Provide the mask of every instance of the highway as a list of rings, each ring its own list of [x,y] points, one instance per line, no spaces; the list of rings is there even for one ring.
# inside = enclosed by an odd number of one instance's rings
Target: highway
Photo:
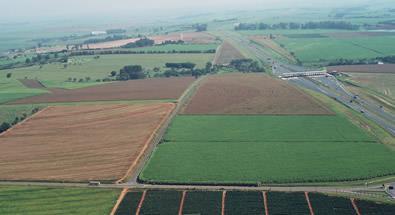
[[[336,100],[346,106],[362,114],[367,118],[371,120],[386,130],[390,135],[395,136],[395,116],[381,108],[379,104],[374,104],[348,92],[342,84],[333,76],[329,74],[319,76],[288,78],[289,82],[301,87],[307,88],[316,92],[321,93]],[[272,66],[273,75],[280,77],[284,74],[310,72],[305,68],[298,65],[291,65],[272,58],[270,53],[261,46],[251,42],[248,38],[246,38],[239,34],[232,32],[222,32],[219,34],[226,39],[237,43],[247,49],[248,49],[249,53],[254,56],[264,64]]]

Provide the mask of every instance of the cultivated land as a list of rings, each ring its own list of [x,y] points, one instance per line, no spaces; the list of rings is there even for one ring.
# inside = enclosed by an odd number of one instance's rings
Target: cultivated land
[[[155,132],[174,107],[172,103],[160,103],[160,104],[112,105],[96,105],[51,107],[35,115],[29,120],[0,135],[0,151],[5,154],[0,159],[0,180],[61,181],[86,181],[93,180],[114,181],[122,178],[133,170],[139,159],[145,151]]]
[[[130,100],[153,100],[178,99],[185,90],[195,79],[192,77],[182,77],[178,78],[158,78],[135,80],[116,82],[89,87],[69,90],[65,89],[51,89],[49,93],[33,97],[29,97],[11,102],[13,104],[51,103],[56,102],[107,101]]]
[[[319,182],[342,181],[365,179],[394,174],[392,164],[395,160],[394,151],[379,143],[343,118],[338,116],[178,116],[173,122],[163,143],[159,145],[140,176],[140,180],[151,183],[208,184],[238,184]]]
[[[301,37],[293,37],[289,38],[280,36],[275,40],[280,44],[281,44],[288,50],[295,53],[297,59],[307,64],[314,63],[324,63],[328,61],[342,58],[347,59],[373,58],[382,56],[395,55],[395,48],[392,44],[395,38],[394,36],[372,36],[366,35],[363,37],[340,38],[336,37],[319,37],[311,38],[311,36]]]
[[[211,76],[204,81],[182,113],[185,114],[263,114],[286,115],[319,115],[332,114],[329,110],[317,102],[312,98],[286,82],[272,78],[264,74],[250,74],[233,73],[221,75]]]
[[[172,62],[176,63],[189,62],[196,63],[198,68],[204,68],[205,64],[214,58],[214,54],[136,54],[126,54],[122,55],[100,55],[100,59],[94,59],[94,56],[82,56],[70,58],[70,62],[66,68],[64,68],[63,64],[57,63],[44,65],[43,68],[36,66],[0,71],[0,93],[15,94],[19,88],[14,88],[15,82],[20,82],[16,79],[37,79],[48,88],[65,88],[69,89],[85,87],[102,83],[100,82],[95,82],[96,79],[101,79],[109,77],[111,71],[118,71],[125,66],[135,64],[143,66],[146,69],[151,70],[156,67],[164,69],[165,63]],[[87,77],[91,78],[91,82],[75,83],[66,81],[71,77],[78,80]],[[8,79],[5,77],[7,73],[12,73],[12,78]],[[21,87],[22,83],[16,83]],[[12,88],[5,85],[12,85]],[[42,90],[37,91],[42,93]],[[2,99],[0,96],[0,103]],[[29,92],[32,90],[26,90]]]
[[[232,60],[240,59],[244,59],[245,58],[243,54],[230,43],[226,41],[219,47],[219,48],[214,59],[214,64],[221,65],[225,65],[229,64]]]
[[[5,215],[27,214],[32,215],[47,215],[57,214],[62,215],[79,214],[90,215],[109,214],[118,197],[120,192],[119,190],[105,189],[70,188],[53,188],[29,186],[0,186],[0,214]]]
[[[44,89],[35,89],[29,88],[23,85],[20,81],[16,80],[1,80],[1,77],[0,79],[0,104],[8,102],[14,100],[22,98],[29,97],[42,94],[43,93],[47,93],[48,91]]]
[[[125,215],[134,214],[138,207],[137,202],[142,200],[142,209],[149,208],[151,210],[140,210],[140,214],[176,214],[180,212],[183,214],[221,214],[222,209],[226,215],[231,214],[250,214],[252,215],[265,214],[265,207],[270,214],[310,214],[310,211],[305,193],[297,192],[260,192],[226,191],[225,193],[214,191],[163,191],[147,190],[145,199],[141,198],[143,191],[129,191],[117,211],[116,215]],[[318,214],[357,214],[352,204],[351,199],[343,197],[338,197],[315,193],[307,193],[311,203],[312,211]],[[381,204],[370,201],[360,200],[356,199],[355,203],[361,214],[378,214],[389,215],[394,213],[395,209],[395,205],[391,204]],[[182,192],[185,192],[184,204],[182,206],[180,199]],[[266,203],[264,200],[264,194],[266,197]]]

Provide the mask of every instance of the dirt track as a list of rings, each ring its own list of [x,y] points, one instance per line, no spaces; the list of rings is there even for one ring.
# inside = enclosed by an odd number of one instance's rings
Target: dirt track
[[[0,136],[0,150],[3,154],[0,158],[0,180],[60,181],[70,181],[107,180],[112,181],[122,178],[142,154],[150,142],[153,133],[174,108],[174,103],[158,103],[160,104],[138,105],[95,105],[55,107],[49,108]]]
[[[69,90],[61,89],[51,89],[51,93],[26,98],[14,101],[10,104],[20,104],[43,103],[70,102],[93,101],[107,101],[130,100],[147,100],[170,99],[177,99],[184,91],[195,79],[192,77],[183,77],[181,78],[156,78],[140,80],[124,81],[94,86],[85,88]]]
[[[303,114],[312,115],[333,114],[329,110],[296,88],[283,81],[275,79],[263,74],[251,74],[233,73],[231,74],[217,75],[209,77],[204,81],[199,89],[182,113],[185,114],[275,114],[283,115]]]

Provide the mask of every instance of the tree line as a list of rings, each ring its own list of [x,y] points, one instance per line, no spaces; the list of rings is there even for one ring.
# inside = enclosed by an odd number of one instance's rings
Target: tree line
[[[267,24],[262,22],[260,23],[240,23],[234,27],[235,31],[242,30],[256,30],[279,29],[331,29],[352,30],[356,30],[360,28],[360,26],[349,22],[341,21],[322,21],[318,22],[308,22],[304,23],[288,22],[284,22],[273,24]]]
[[[5,122],[4,121],[1,125],[0,123],[0,133],[2,133],[6,131],[11,128],[11,127],[24,120],[28,117],[28,115],[27,113],[23,113],[21,117],[15,117],[13,121],[11,123]],[[37,107],[32,109],[31,114],[32,115],[38,112],[39,111],[39,107],[38,109]]]
[[[385,57],[381,57],[366,59],[368,58],[362,59],[347,59],[341,58],[334,60],[331,61],[326,64],[329,66],[348,65],[356,65],[373,64],[377,64],[380,62],[386,63],[390,63],[395,64],[395,56],[383,56]]]
[[[153,46],[155,43],[155,41],[145,37],[146,38],[142,38],[134,42],[129,43],[125,45],[121,46],[121,48],[137,48],[142,47]]]
[[[102,50],[98,51],[92,50],[76,51],[70,53],[70,56],[74,56],[95,55],[101,55],[122,54],[191,54],[210,53],[214,53],[217,51],[214,49],[204,50],[206,51],[198,50],[175,50],[163,51],[147,50],[149,51],[141,50],[137,51],[131,50]]]

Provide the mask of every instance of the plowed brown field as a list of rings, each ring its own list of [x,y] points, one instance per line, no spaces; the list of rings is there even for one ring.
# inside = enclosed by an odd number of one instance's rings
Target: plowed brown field
[[[48,108],[0,136],[0,180],[68,181],[108,180],[112,181],[122,178],[143,154],[153,135],[174,108],[174,103],[161,103],[160,104],[138,105],[100,105],[53,107]]]
[[[216,54],[214,61],[214,64],[221,65],[226,65],[230,64],[232,60],[240,59],[244,59],[245,58],[241,52],[230,43],[225,41],[220,47],[217,53]]]
[[[329,110],[298,89],[288,84],[287,82],[275,79],[263,74],[250,74],[232,73],[222,75],[210,76],[204,81],[183,111],[183,114],[272,114],[287,115],[300,114],[313,115],[332,114]]]
[[[179,78],[156,78],[140,80],[124,81],[100,85],[84,88],[68,90],[64,89],[52,89],[50,93],[13,101],[12,104],[48,103],[63,102],[99,101],[135,100],[146,100],[169,99],[177,99],[184,91],[195,79],[192,77],[183,77]]]
[[[40,81],[31,79],[19,79],[19,80],[25,87],[30,88],[40,89],[44,89],[46,88]]]

